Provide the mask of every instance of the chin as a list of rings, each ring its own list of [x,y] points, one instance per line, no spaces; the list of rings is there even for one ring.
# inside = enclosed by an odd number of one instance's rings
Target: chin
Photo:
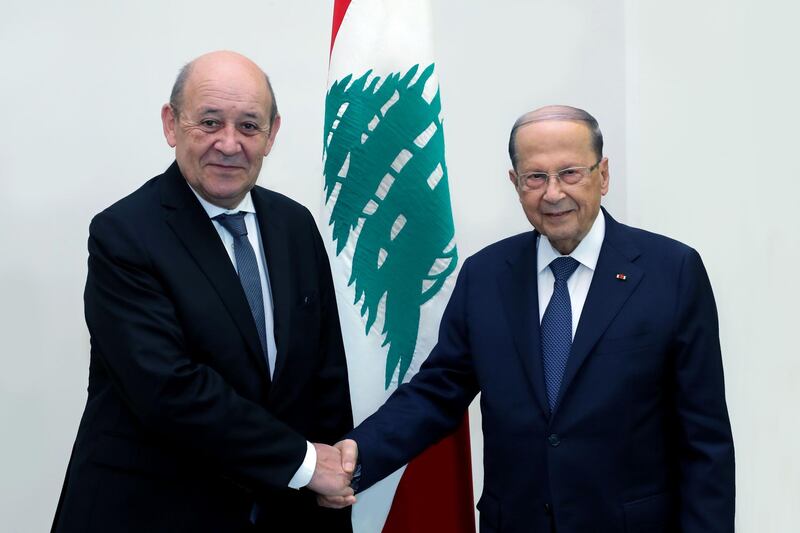
[[[246,179],[236,176],[224,175],[222,176],[216,176],[207,182],[209,190],[220,196],[235,196],[248,188]]]
[[[568,227],[568,224],[558,223],[544,224],[545,233],[549,236],[560,239],[569,238],[577,233],[576,232],[575,229]]]
[[[563,243],[573,241],[575,238],[575,233],[573,232],[552,231],[546,234],[551,243]]]

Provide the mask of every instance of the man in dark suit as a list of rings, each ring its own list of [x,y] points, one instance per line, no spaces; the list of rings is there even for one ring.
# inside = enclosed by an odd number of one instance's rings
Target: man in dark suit
[[[360,473],[354,480],[362,491],[453,430],[476,394],[480,391],[484,441],[484,490],[478,506],[482,531],[583,533],[588,532],[732,532],[734,520],[734,454],[724,390],[716,308],[709,281],[698,253],[677,241],[618,223],[599,204],[609,185],[608,160],[602,156],[602,135],[594,118],[584,111],[566,106],[549,106],[522,116],[513,127],[509,145],[513,167],[508,173],[534,231],[505,239],[484,249],[464,262],[441,325],[438,343],[416,376],[340,443],[345,469],[351,472],[357,453]],[[322,504],[334,507],[348,503],[345,498],[319,498]]]
[[[162,114],[165,137],[176,153],[176,162],[163,173],[95,217],[90,227],[88,276],[85,292],[85,314],[92,341],[88,397],[53,525],[57,532],[120,532],[351,531],[349,514],[317,507],[313,491],[351,497],[350,476],[342,472],[339,451],[329,445],[352,427],[347,371],[328,260],[313,218],[305,208],[281,195],[255,186],[263,158],[269,153],[281,123],[267,76],[250,60],[229,51],[202,55],[183,69]]]

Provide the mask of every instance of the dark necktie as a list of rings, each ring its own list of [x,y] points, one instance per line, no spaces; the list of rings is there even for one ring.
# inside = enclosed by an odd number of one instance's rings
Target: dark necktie
[[[267,361],[268,372],[269,364],[267,353],[267,344],[265,314],[264,303],[258,266],[255,254],[247,236],[247,230],[244,218],[247,213],[240,212],[233,214],[222,214],[214,217],[234,238],[234,254],[236,262],[238,275],[255,322],[262,348],[263,355]]]
[[[572,321],[571,304],[567,282],[579,265],[578,261],[571,257],[560,257],[553,260],[549,266],[555,277],[554,287],[552,296],[543,316],[541,324],[541,344],[544,372],[547,394],[551,412],[554,408],[557,400],[562,379],[572,344]]]

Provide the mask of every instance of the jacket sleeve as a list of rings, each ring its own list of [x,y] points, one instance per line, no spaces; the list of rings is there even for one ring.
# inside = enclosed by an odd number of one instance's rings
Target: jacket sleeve
[[[461,421],[468,406],[478,392],[478,385],[473,366],[468,337],[466,306],[470,259],[462,267],[453,292],[442,318],[437,343],[417,373],[409,382],[398,387],[382,407],[358,426],[348,437],[357,441],[361,474],[358,484],[358,491],[365,490],[411,460],[427,448],[453,432]]]
[[[132,223],[107,210],[95,218],[90,226],[88,274],[84,297],[86,318],[92,340],[92,354],[107,372],[117,393],[144,427],[176,448],[192,452],[216,467],[225,475],[257,492],[286,487],[306,454],[306,440],[259,405],[241,396],[216,371],[188,353],[176,310],[150,261],[141,237]]]
[[[321,328],[320,345],[322,366],[317,375],[314,389],[317,420],[314,438],[321,442],[333,444],[353,428],[353,420],[347,369],[347,365],[329,260],[320,235],[313,218],[308,212],[307,219],[312,234],[319,278],[321,315]]]
[[[687,533],[733,532],[735,491],[733,442],[726,404],[716,306],[711,286],[700,256],[691,249],[684,259],[680,275],[674,368],[675,383],[674,400],[676,408],[679,443],[680,470],[679,477],[679,511],[680,531]]]

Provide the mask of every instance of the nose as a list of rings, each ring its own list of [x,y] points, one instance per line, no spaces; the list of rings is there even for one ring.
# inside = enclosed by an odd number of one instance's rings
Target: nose
[[[561,183],[556,175],[549,175],[545,187],[544,193],[542,198],[547,202],[552,203],[556,203],[562,199],[565,195],[561,187]]]
[[[241,145],[238,138],[238,133],[235,127],[228,125],[220,130],[219,135],[214,146],[220,153],[227,156],[234,155],[241,151]]]

